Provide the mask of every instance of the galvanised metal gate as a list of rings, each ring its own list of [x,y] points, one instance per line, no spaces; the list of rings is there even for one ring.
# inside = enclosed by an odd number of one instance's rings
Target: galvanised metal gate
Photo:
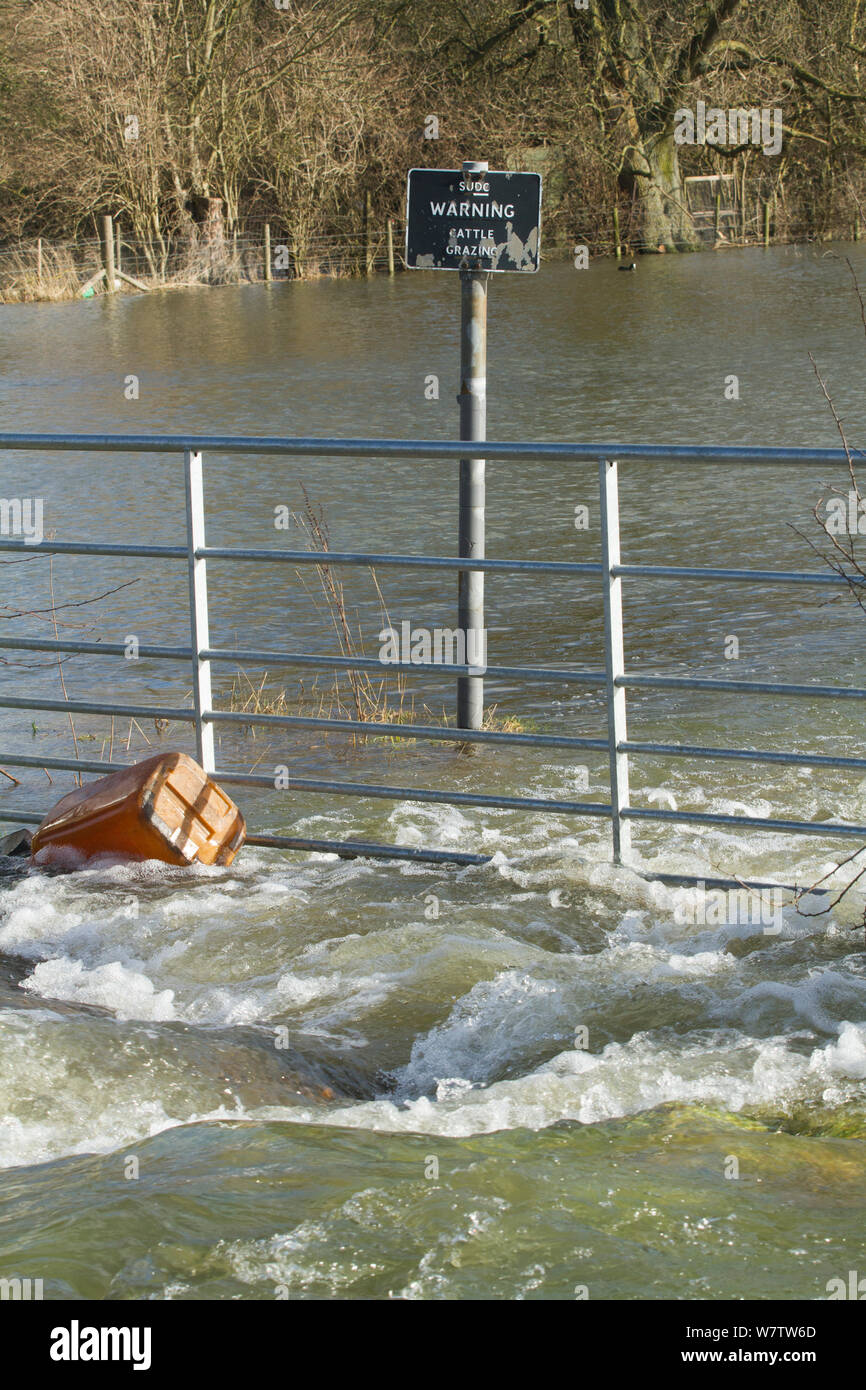
[[[274,788],[274,778],[215,767],[214,728],[217,723],[338,730],[370,736],[608,751],[610,774],[609,803],[451,792],[435,789],[291,777],[288,786],[337,798],[354,796],[490,808],[562,813],[610,819],[614,861],[628,859],[631,822],[675,822],[866,839],[866,826],[634,807],[629,796],[629,760],[644,755],[865,770],[866,759],[777,751],[633,741],[628,738],[626,696],[628,689],[722,690],[742,696],[772,694],[788,697],[866,700],[866,689],[757,681],[628,674],[624,661],[622,581],[658,578],[756,584],[845,585],[847,579],[834,573],[622,564],[620,553],[618,469],[654,460],[671,464],[848,465],[843,450],[544,443],[484,443],[484,457],[510,463],[541,461],[562,465],[598,461],[602,546],[601,562],[564,562],[344,552],[210,547],[205,541],[203,457],[205,453],[392,460],[429,459],[458,462],[466,453],[466,442],[207,436],[0,434],[0,450],[175,453],[184,459],[187,529],[186,546],[114,544],[42,540],[38,549],[57,554],[133,557],[186,563],[189,576],[190,646],[139,645],[139,658],[190,663],[193,680],[193,708],[0,697],[0,708],[139,717],[190,722],[194,727],[199,762],[225,784]],[[207,564],[211,561],[275,564],[412,568],[437,570],[598,575],[604,604],[605,664],[603,671],[486,665],[486,677],[602,686],[607,697],[607,738],[468,730],[440,726],[225,711],[213,708],[210,671],[213,663],[382,671],[380,660],[283,651],[213,648],[209,638]],[[251,834],[248,844],[427,862],[485,863],[486,856],[446,850],[409,848],[362,842]],[[125,657],[125,644],[0,636],[0,649]],[[106,773],[125,764],[30,756],[0,750],[0,765]],[[397,671],[475,676],[479,669],[465,664],[388,662]],[[34,552],[35,546],[23,540],[0,539],[0,550]],[[14,812],[15,822],[39,823],[43,814]]]

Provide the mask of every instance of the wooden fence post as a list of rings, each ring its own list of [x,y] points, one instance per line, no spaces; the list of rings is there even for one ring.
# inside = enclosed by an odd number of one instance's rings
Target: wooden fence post
[[[743,161],[741,187],[740,209],[741,213],[741,240],[744,245],[746,244],[747,214],[746,207],[746,180],[747,162],[748,156],[745,155]]]
[[[367,276],[372,275],[373,271],[371,214],[371,196],[368,189],[364,196],[364,237],[365,259],[365,272]]]
[[[103,259],[106,281],[106,287],[109,294],[114,294],[116,289],[115,280],[114,239],[113,230],[113,218],[106,214],[103,218]]]
[[[266,282],[272,281],[271,248],[270,224],[265,222],[264,229],[264,278]]]

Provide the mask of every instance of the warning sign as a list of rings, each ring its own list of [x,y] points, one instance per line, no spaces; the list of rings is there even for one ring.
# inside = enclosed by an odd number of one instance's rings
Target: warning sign
[[[469,172],[448,170],[414,169],[409,171],[407,197],[406,266],[421,269],[484,270],[494,272],[533,272],[538,270],[541,202],[541,176],[534,173],[514,173],[499,171]]]

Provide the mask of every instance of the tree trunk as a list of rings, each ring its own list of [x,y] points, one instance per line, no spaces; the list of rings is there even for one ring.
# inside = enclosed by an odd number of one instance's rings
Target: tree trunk
[[[207,279],[212,283],[219,283],[225,275],[227,259],[223,205],[223,200],[218,197],[207,197],[205,201],[206,209],[202,231],[204,248],[207,260]]]
[[[677,146],[671,133],[664,131],[651,134],[643,139],[640,146],[633,146],[627,151],[621,180],[629,191],[634,190],[638,202],[644,250],[649,252],[664,251],[690,251],[698,248],[699,240],[686,205],[685,194],[680,173]]]

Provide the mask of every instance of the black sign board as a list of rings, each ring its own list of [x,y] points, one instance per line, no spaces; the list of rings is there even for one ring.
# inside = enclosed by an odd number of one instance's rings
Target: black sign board
[[[498,171],[472,172],[413,168],[408,174],[406,258],[407,268],[484,270],[494,272],[537,272],[539,261],[541,176],[534,173],[513,173]]]

